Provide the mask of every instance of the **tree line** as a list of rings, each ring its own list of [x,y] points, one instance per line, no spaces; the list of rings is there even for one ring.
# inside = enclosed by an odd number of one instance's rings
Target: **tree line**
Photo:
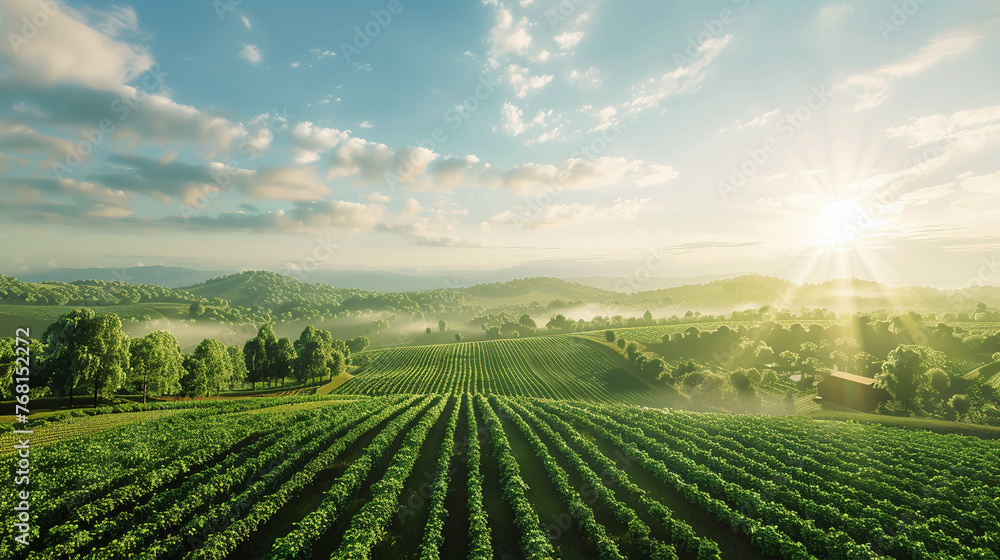
[[[109,399],[121,390],[142,394],[144,403],[149,396],[180,395],[193,397],[217,395],[223,391],[247,385],[256,390],[258,384],[283,387],[289,377],[303,384],[344,374],[351,361],[351,356],[365,350],[371,342],[365,337],[357,337],[346,341],[335,339],[329,331],[307,326],[296,341],[276,336],[270,324],[261,325],[256,336],[241,345],[229,345],[207,337],[190,354],[183,353],[175,337],[167,331],[154,331],[140,338],[131,338],[123,331],[121,318],[114,314],[98,314],[88,308],[80,308],[62,316],[47,328],[40,339],[33,339],[29,348],[32,366],[33,396],[52,395],[72,398],[85,395],[92,396],[95,408],[101,398]],[[0,393],[5,400],[13,397],[13,378],[18,366],[12,338],[0,339]]]

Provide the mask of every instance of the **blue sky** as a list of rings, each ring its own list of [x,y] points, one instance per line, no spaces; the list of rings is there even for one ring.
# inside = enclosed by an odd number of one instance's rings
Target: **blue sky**
[[[0,0],[0,227],[0,255],[10,275],[56,267],[170,265],[207,269],[304,268],[483,270],[541,262],[593,263],[593,275],[686,276],[709,273],[756,272],[809,281],[853,275],[894,283],[996,283],[1000,273],[986,266],[999,254],[1000,132],[1000,7],[991,2],[809,2],[734,0],[691,2],[544,0],[465,2],[266,2],[247,0],[112,3]]]

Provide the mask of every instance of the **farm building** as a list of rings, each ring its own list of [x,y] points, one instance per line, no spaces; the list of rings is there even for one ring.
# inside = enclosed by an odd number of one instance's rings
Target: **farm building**
[[[863,412],[873,412],[879,404],[888,398],[888,393],[884,390],[873,387],[875,379],[839,371],[835,371],[817,384],[818,394],[817,401],[826,409],[848,409]]]

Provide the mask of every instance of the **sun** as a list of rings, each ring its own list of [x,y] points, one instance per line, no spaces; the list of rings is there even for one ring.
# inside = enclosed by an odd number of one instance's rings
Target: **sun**
[[[818,215],[815,225],[819,244],[830,247],[841,247],[851,245],[871,227],[869,214],[866,209],[853,200],[844,200],[827,204]]]

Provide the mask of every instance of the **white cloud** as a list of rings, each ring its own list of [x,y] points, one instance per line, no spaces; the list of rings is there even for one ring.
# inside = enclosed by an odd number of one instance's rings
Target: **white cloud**
[[[780,107],[771,111],[760,113],[752,119],[745,122],[736,120],[734,129],[738,131],[749,128],[766,125],[780,112]],[[719,133],[726,131],[728,129],[722,128]]]
[[[567,50],[573,47],[579,43],[583,36],[583,31],[573,31],[571,32],[565,32],[554,37],[554,38],[560,49]]]
[[[731,40],[732,35],[726,35],[722,37],[708,39],[699,46],[696,58],[656,79],[651,79],[640,85],[632,88],[632,98],[621,106],[628,114],[633,115],[657,106],[664,99],[672,95],[693,90],[697,88],[707,75],[707,71],[714,60],[723,50]]]
[[[989,174],[976,176],[969,173],[962,174],[958,177],[959,181],[958,184],[963,191],[975,193],[979,193],[1000,194],[1000,172],[996,172]]]
[[[300,163],[312,162],[319,159],[320,155],[333,148],[349,137],[348,133],[337,129],[320,127],[308,121],[304,121],[296,124],[291,131],[291,141],[293,148],[293,160]]]
[[[849,16],[854,10],[853,6],[847,5],[832,4],[825,6],[818,11],[817,18],[818,22],[824,26],[833,26],[839,23]]]
[[[501,128],[512,136],[516,136],[521,134],[527,129],[522,119],[523,111],[519,108],[508,101],[505,101],[501,109],[502,123]]]
[[[126,35],[133,35],[139,33],[140,29],[137,14],[131,6],[121,7],[114,4],[109,11],[104,11],[87,9],[93,28],[110,37],[116,38]]]
[[[647,164],[647,165],[633,172],[633,182],[636,186],[641,188],[650,186],[661,185],[679,176],[679,174],[673,167],[656,164]]]
[[[257,65],[261,64],[262,58],[260,49],[255,45],[247,43],[243,45],[243,49],[239,52],[239,56],[252,64]]]
[[[887,129],[886,135],[891,138],[900,137],[906,137],[910,139],[910,146],[915,147],[945,139],[961,141],[979,141],[994,137],[1000,132],[1000,106],[989,106],[981,108],[959,111],[950,115],[932,115],[913,119],[911,124]]]
[[[603,130],[619,122],[618,111],[611,105],[591,114],[599,119],[598,124],[593,127],[589,132],[595,132]]]
[[[290,64],[290,67],[295,68],[299,67],[300,63],[299,61],[295,61]]]
[[[527,29],[529,24],[526,17],[515,21],[513,14],[508,8],[501,6],[498,10],[495,18],[494,25],[490,32],[489,38],[490,44],[489,60],[492,67],[498,67],[500,58],[508,54],[524,55],[533,40]]]
[[[359,124],[360,128],[369,129],[374,127],[374,125],[370,122],[366,120]]]
[[[391,201],[390,197],[383,195],[377,192],[372,192],[364,197],[373,202],[380,203],[387,203]]]
[[[410,198],[405,201],[402,209],[400,215],[404,217],[414,217],[422,211],[422,206],[415,198]]]
[[[539,209],[521,209],[514,211],[505,211],[497,214],[489,219],[489,223],[502,225],[525,226],[532,229],[544,230],[586,223],[598,223],[629,220],[635,218],[650,199],[616,199],[612,205],[603,207],[598,207],[588,204],[552,204]]]
[[[590,89],[595,88],[601,85],[603,81],[595,67],[591,66],[585,71],[574,70],[570,71],[567,77],[570,82],[580,84],[582,87]]]
[[[972,35],[941,35],[932,39],[930,43],[919,51],[903,60],[882,66],[867,74],[856,74],[849,77],[843,82],[832,87],[836,91],[848,90],[855,92],[858,98],[855,110],[865,110],[879,106],[890,96],[888,91],[897,78],[919,75],[942,60],[968,52],[979,38]]]
[[[19,26],[16,31],[11,28],[0,43],[0,57],[7,61],[4,82],[41,87],[48,87],[68,83],[105,90],[118,88],[153,67],[153,59],[146,49],[120,41],[87,25],[86,19],[81,13],[62,3],[55,3],[61,13],[47,16],[47,24],[29,39],[21,35]],[[23,17],[29,21],[39,13],[45,14],[36,2],[28,0],[3,0],[0,4],[4,22],[21,22]],[[127,28],[132,23],[123,21],[119,23],[106,23],[107,32],[114,33]]]
[[[428,165],[440,156],[424,147],[408,147],[394,150],[383,144],[356,138],[349,138],[340,144],[330,157],[328,179],[357,175],[356,182],[360,184],[377,184],[388,178],[397,183],[412,184],[427,171]]]
[[[507,76],[510,84],[515,92],[515,96],[519,98],[524,98],[527,94],[541,89],[553,79],[553,75],[543,75],[531,76],[528,69],[515,64],[512,64],[507,67]]]
[[[512,168],[503,174],[500,185],[522,196],[529,196],[548,191],[552,192],[564,190],[583,190],[607,187],[620,187],[630,183],[635,186],[643,187],[662,183],[678,176],[671,167],[618,157],[601,157],[592,160],[578,159],[568,159],[558,166],[530,163]]]

